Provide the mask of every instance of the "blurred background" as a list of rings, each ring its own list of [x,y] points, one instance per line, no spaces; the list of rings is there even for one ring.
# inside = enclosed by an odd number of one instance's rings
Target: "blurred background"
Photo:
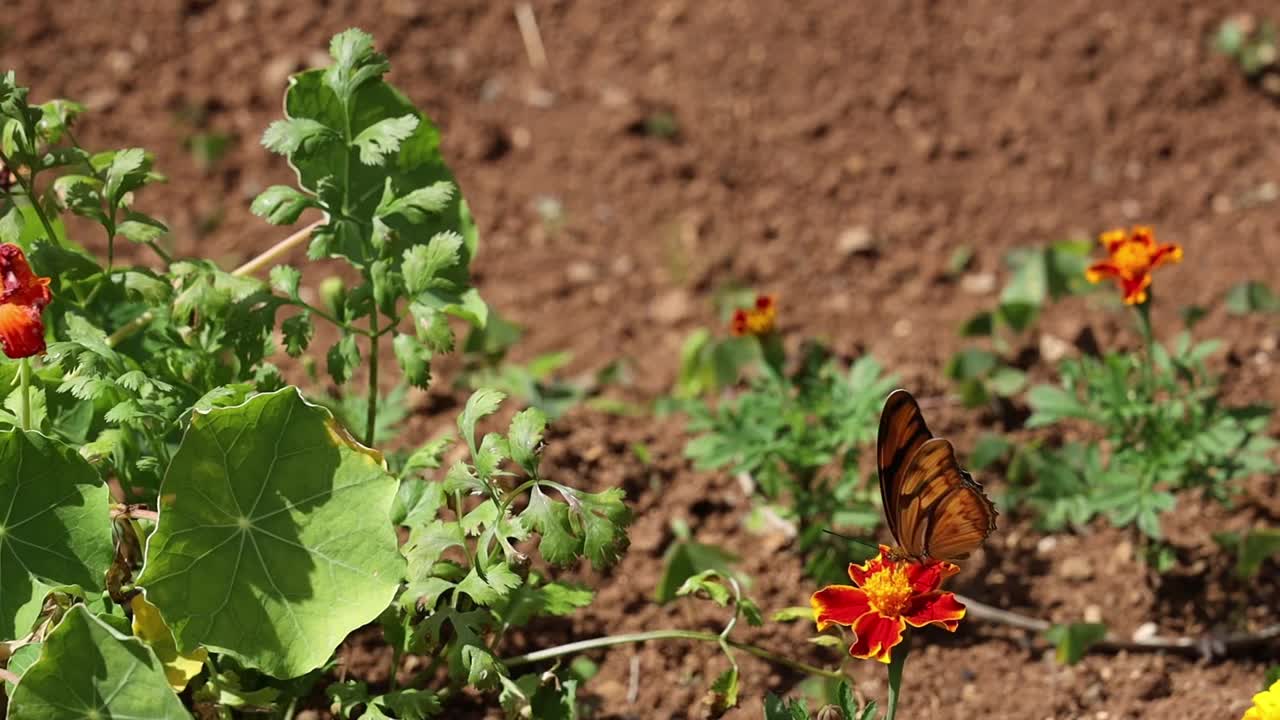
[[[1226,316],[1218,299],[1237,282],[1280,280],[1280,109],[1263,60],[1221,34],[1224,20],[1247,32],[1280,8],[1264,0],[945,2],[602,0],[471,1],[7,0],[0,14],[0,68],[13,68],[37,101],[66,96],[88,105],[77,139],[88,148],[146,146],[172,182],[146,190],[139,208],[168,222],[177,254],[205,256],[230,268],[288,234],[249,214],[249,203],[264,187],[293,180],[285,161],[259,147],[261,133],[279,114],[288,74],[324,63],[330,35],[354,25],[370,32],[391,61],[390,79],[441,127],[444,150],[481,229],[476,285],[496,311],[526,329],[514,359],[571,350],[567,373],[588,372],[625,358],[634,398],[648,399],[671,388],[682,342],[691,329],[723,323],[713,298],[726,287],[746,287],[776,294],[784,334],[823,337],[844,358],[871,353],[919,396],[944,396],[951,388],[941,369],[962,344],[956,328],[993,300],[1008,279],[1007,252],[1141,222],[1186,249],[1186,262],[1162,271],[1157,326],[1176,329],[1181,304],[1203,305],[1215,326]],[[1105,658],[1073,668],[1054,668],[1007,636],[963,636],[922,656],[910,717],[1169,717],[1192,696],[1238,715],[1261,674],[1248,664],[1200,667],[1156,657]],[[596,602],[614,605],[573,621],[576,635],[615,627],[619,612],[638,627],[682,617],[642,610],[672,517],[686,517],[712,540],[741,545],[733,479],[692,473],[682,461],[679,424],[586,413],[573,421],[596,426],[568,432],[561,461],[575,473],[622,472],[640,511],[632,554]],[[609,717],[697,716],[701,685],[687,681],[714,652],[644,648],[645,697],[626,698],[631,656],[611,652],[592,687]],[[1280,400],[1274,320],[1251,316],[1214,329],[1229,342],[1229,396]],[[1127,331],[1127,317],[1060,311],[1047,316],[1025,350],[1035,354]],[[1027,590],[1030,603],[1069,615],[1128,582],[1116,577],[1101,585],[1059,577],[1047,565],[1039,569],[1053,590]],[[768,608],[806,603],[798,571],[776,571],[764,555],[744,561],[759,574]],[[964,445],[995,419],[948,404],[931,424]],[[798,679],[758,666],[748,671],[742,717],[757,717],[763,689],[789,690]],[[640,441],[664,456],[649,466],[609,471],[607,455]],[[653,473],[696,489],[663,494],[646,489]],[[803,644],[808,627],[763,634],[763,642]],[[869,695],[884,692],[877,668],[860,669]],[[1151,609],[1138,603],[1117,627],[1148,619]],[[1027,550],[1024,537],[1005,538],[1011,556]],[[1057,553],[1081,551],[1071,538]]]

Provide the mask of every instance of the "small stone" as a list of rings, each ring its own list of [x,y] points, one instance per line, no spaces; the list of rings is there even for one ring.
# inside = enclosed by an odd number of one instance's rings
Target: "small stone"
[[[521,126],[517,126],[512,129],[511,134],[511,140],[513,147],[523,150],[529,147],[532,142],[532,134],[530,130]]]
[[[534,86],[526,89],[525,98],[526,103],[532,107],[544,109],[554,106],[556,95],[550,91],[540,87]]]
[[[631,96],[624,90],[615,86],[607,86],[601,90],[600,97],[601,104],[609,108],[620,108],[629,105],[632,101]]]
[[[1092,604],[1085,607],[1084,614],[1083,613],[1085,622],[1092,623],[1100,623],[1103,619],[1102,611],[1101,607],[1095,604]]]
[[[1058,574],[1062,577],[1069,580],[1086,580],[1093,577],[1094,572],[1090,561],[1083,557],[1074,555],[1066,558],[1058,565]]]
[[[1173,692],[1172,683],[1168,673],[1156,667],[1151,671],[1143,673],[1135,680],[1134,691],[1139,700],[1150,701],[1171,696]]]
[[[904,338],[910,335],[912,331],[912,323],[904,317],[895,322],[890,330],[895,337]]]
[[[690,301],[686,291],[678,289],[663,294],[654,301],[651,306],[651,313],[656,320],[670,324],[674,324],[687,317],[690,311]]]
[[[1212,197],[1211,202],[1212,211],[1218,214],[1226,214],[1232,212],[1234,204],[1229,196],[1223,194],[1219,194]]]
[[[1268,353],[1273,352],[1277,349],[1277,344],[1278,342],[1276,337],[1267,335],[1260,340],[1260,349],[1264,352]]]
[[[980,694],[976,685],[972,683],[967,683],[962,686],[962,699],[971,702],[977,699]]]
[[[1037,542],[1036,549],[1038,554],[1045,555],[1052,553],[1058,543],[1058,539],[1053,536],[1047,536],[1042,538]]]
[[[570,281],[576,284],[587,284],[592,282],[597,278],[598,272],[593,264],[583,261],[572,261],[567,268],[567,276]]]
[[[1121,213],[1131,220],[1136,219],[1141,215],[1141,207],[1137,201],[1132,199],[1127,199],[1121,202]]]
[[[1158,636],[1158,626],[1153,622],[1149,621],[1142,624],[1136,628],[1132,636],[1133,641],[1138,643],[1147,642]]]
[[[1049,364],[1054,364],[1067,355],[1071,348],[1071,344],[1062,339],[1048,333],[1042,333],[1039,342],[1039,352],[1042,358]]]
[[[984,272],[980,273],[970,273],[963,276],[960,283],[962,290],[968,293],[976,295],[985,295],[994,291],[996,286],[997,280],[994,273]]]
[[[1114,560],[1120,563],[1128,563],[1132,561],[1134,557],[1134,548],[1132,543],[1127,540],[1119,541],[1113,550],[1113,556]]]
[[[837,241],[837,247],[839,251],[847,255],[851,255],[868,252],[873,249],[875,242],[870,230],[864,226],[858,226],[845,229],[839,234]]]

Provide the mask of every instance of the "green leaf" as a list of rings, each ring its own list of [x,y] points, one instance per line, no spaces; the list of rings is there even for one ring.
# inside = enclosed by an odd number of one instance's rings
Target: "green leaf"
[[[101,592],[113,552],[108,490],[94,469],[72,449],[34,432],[11,431],[0,434],[0,507],[7,508],[0,527],[0,637],[13,639],[26,634],[38,615],[45,596],[52,585],[75,585],[87,592]]]
[[[482,578],[477,568],[473,567],[468,574],[457,586],[457,590],[470,596],[477,605],[490,606],[506,598],[510,591],[521,584],[521,580],[506,564],[495,564],[490,566]]]
[[[967,338],[978,337],[987,337],[992,335],[994,331],[995,318],[992,312],[988,311],[983,311],[973,316],[962,325],[960,331],[960,335]]]
[[[495,612],[508,624],[514,627],[523,626],[536,616],[564,616],[572,614],[575,610],[590,605],[594,594],[590,588],[558,582],[536,584],[541,580],[532,573],[530,579],[510,593],[504,602],[495,607]]]
[[[284,339],[286,352],[290,356],[296,358],[301,356],[307,348],[314,334],[314,326],[310,312],[304,312],[286,319],[281,323],[281,331]]]
[[[511,457],[529,476],[537,476],[540,448],[547,423],[546,414],[536,408],[528,408],[515,416],[512,420],[507,437]]]
[[[786,700],[770,692],[764,701],[765,720],[809,720],[809,715],[806,703],[801,699]]]
[[[730,565],[738,561],[736,556],[716,546],[690,541],[677,540],[665,553],[663,574],[655,588],[654,600],[660,604],[664,604],[674,599],[687,580],[706,571],[730,572]]]
[[[740,686],[739,672],[736,667],[732,667],[719,675],[710,687],[710,698],[713,714],[722,714],[737,705]]]
[[[427,186],[415,189],[402,196],[385,198],[377,208],[376,217],[384,218],[399,214],[410,222],[415,224],[424,222],[430,215],[436,215],[445,211],[454,197],[455,187],[452,182],[442,180]],[[456,233],[441,233],[447,237]]]
[[[338,132],[319,121],[307,118],[289,118],[275,121],[264,132],[261,143],[269,151],[284,155],[292,155],[296,153],[311,154],[327,144],[340,139]],[[259,216],[270,217],[271,213],[258,211],[259,202],[263,203],[263,211],[268,207],[275,208],[274,212],[282,212],[279,205],[283,203],[291,207],[298,202],[296,197],[287,196],[279,189],[283,186],[273,186],[257,198],[251,207],[252,211]],[[271,199],[263,200],[268,194]],[[289,209],[283,212],[293,212]]]
[[[733,594],[722,575],[714,570],[707,570],[687,579],[676,592],[677,596],[694,595],[698,593],[704,593],[714,602],[721,607],[726,607],[733,598]]]
[[[375,618],[395,596],[404,566],[388,514],[398,486],[378,454],[353,442],[327,412],[307,403],[296,388],[288,387],[273,393],[257,395],[242,405],[195,414],[161,486],[159,521],[147,544],[145,564],[138,582],[172,627],[182,652],[203,644],[280,678],[291,678],[322,666],[349,632]]]
[[[1025,427],[1030,428],[1046,426],[1067,418],[1092,419],[1094,415],[1093,411],[1085,405],[1071,392],[1055,386],[1039,385],[1030,389],[1027,399],[1034,413],[1025,421]]]
[[[1059,663],[1071,665],[1079,661],[1091,646],[1105,638],[1107,631],[1106,625],[1099,623],[1072,623],[1055,625],[1045,632],[1045,636],[1048,641],[1055,644],[1057,649],[1056,656]]]
[[[1229,312],[1236,315],[1242,315],[1254,312],[1280,312],[1280,298],[1265,284],[1253,280],[1235,285],[1228,292],[1225,299],[1225,304]]]
[[[373,50],[373,37],[360,29],[351,28],[334,36],[330,44],[330,54],[335,62],[324,74],[324,81],[343,102],[348,102],[357,90],[364,84],[381,76],[389,67],[385,57]]]
[[[1272,529],[1256,529],[1248,532],[1241,538],[1237,551],[1237,560],[1235,571],[1237,577],[1247,579],[1256,576],[1260,570],[1264,561],[1271,557],[1280,554],[1280,530]]]
[[[483,388],[472,393],[457,421],[458,426],[473,456],[478,455],[478,449],[475,442],[475,426],[480,419],[494,413],[505,398],[505,394],[496,390]]]
[[[191,716],[169,686],[162,664],[143,642],[115,630],[91,614],[84,605],[73,606],[44,642],[39,659],[24,674],[9,703],[7,716],[13,720],[63,720],[67,718],[146,718],[150,720],[188,720]]]
[[[960,381],[983,378],[997,366],[998,358],[992,352],[971,348],[966,348],[956,353],[949,361],[944,373],[953,380]]]
[[[403,373],[405,381],[416,387],[426,389],[429,383],[432,355],[431,351],[420,342],[414,335],[404,334],[397,334],[393,341],[393,352]]]
[[[406,689],[385,694],[373,699],[373,705],[382,706],[392,711],[398,720],[425,720],[440,713],[442,708],[438,698],[435,693],[427,690]]]
[[[355,369],[360,365],[360,355],[355,335],[348,334],[344,336],[329,349],[327,356],[327,365],[329,373],[336,383],[345,384],[350,378]]]
[[[299,297],[299,288],[301,281],[301,272],[292,266],[284,265],[278,265],[271,268],[269,275],[271,286],[278,292],[296,301]]]
[[[459,252],[462,245],[462,237],[454,233],[440,233],[435,236],[425,245],[416,245],[405,251],[402,269],[405,278],[406,288],[411,295],[416,296],[428,290],[440,287],[442,272],[458,264],[460,257]],[[445,279],[446,284],[452,282]]]
[[[310,207],[316,207],[315,199],[289,186],[275,185],[268,188],[254,199],[250,208],[252,213],[275,225],[285,225],[295,223],[303,211]]]
[[[1004,437],[993,433],[985,433],[979,437],[969,457],[969,466],[975,470],[984,470],[1006,456],[1013,448],[1013,443]]]
[[[115,227],[117,234],[135,243],[145,243],[155,241],[167,234],[169,230],[167,226],[159,220],[137,212],[130,212],[125,220]]]
[[[353,145],[358,148],[361,162],[367,165],[382,165],[388,155],[398,152],[402,142],[411,136],[419,124],[419,119],[414,115],[408,115],[384,119],[367,127],[354,138]]]
[[[1013,367],[1003,366],[993,371],[988,379],[988,385],[996,394],[1002,397],[1011,397],[1021,392],[1026,385],[1027,381],[1026,373]]]
[[[151,164],[146,152],[142,149],[134,148],[115,152],[106,173],[105,194],[108,201],[113,207],[119,205],[124,195],[144,184]]]

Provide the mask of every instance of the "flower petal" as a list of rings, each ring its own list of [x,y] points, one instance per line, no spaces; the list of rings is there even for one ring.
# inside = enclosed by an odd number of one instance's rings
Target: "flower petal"
[[[1127,234],[1122,229],[1115,229],[1102,233],[1100,237],[1100,242],[1109,254],[1114,254],[1115,251],[1127,241]]]
[[[7,357],[14,359],[30,357],[44,352],[46,348],[44,336],[44,329],[40,310],[34,306],[5,303],[0,305],[0,342]]]
[[[965,615],[966,607],[957,601],[955,595],[949,592],[932,592],[912,597],[903,611],[903,616],[906,622],[915,627],[923,627],[930,624],[940,625],[949,631],[954,632]]]
[[[907,576],[915,593],[929,593],[938,590],[943,580],[959,572],[959,567],[952,563],[941,561],[929,561],[921,563],[909,563],[907,567]]]
[[[1091,283],[1098,283],[1109,277],[1123,278],[1123,273],[1117,265],[1109,261],[1101,261],[1090,266],[1086,271],[1086,279]]]
[[[839,585],[833,585],[820,589],[811,596],[811,604],[819,632],[826,629],[830,624],[852,626],[857,620],[872,610],[866,593],[855,587]]]
[[[1121,282],[1124,303],[1132,305],[1141,304],[1147,300],[1147,288],[1152,284],[1152,279],[1149,273],[1144,273],[1136,277],[1123,279]]]
[[[887,545],[879,545],[879,554],[860,565],[852,563],[848,566],[848,574],[855,584],[859,586],[864,585],[868,577],[884,568],[886,564],[894,562],[888,557],[892,551]]]
[[[1177,263],[1181,261],[1183,254],[1181,246],[1174,244],[1167,244],[1156,248],[1150,257],[1150,267],[1153,269],[1165,263]]]
[[[856,639],[850,650],[850,655],[856,658],[876,660],[883,663],[890,663],[891,649],[902,641],[905,624],[901,618],[890,618],[873,612],[865,615],[857,621],[853,627]]]

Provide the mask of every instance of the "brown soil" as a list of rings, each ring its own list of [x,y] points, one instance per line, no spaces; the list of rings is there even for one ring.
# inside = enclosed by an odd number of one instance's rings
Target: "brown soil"
[[[942,397],[948,389],[940,369],[961,343],[955,328],[994,298],[943,276],[954,248],[973,247],[972,273],[1005,274],[1001,258],[1008,249],[1141,221],[1185,246],[1188,261],[1161,273],[1157,328],[1173,333],[1180,304],[1212,305],[1237,281],[1280,279],[1280,207],[1258,189],[1280,180],[1280,114],[1229,62],[1208,50],[1206,36],[1228,12],[1269,9],[1264,0],[1122,3],[1095,0],[855,3],[540,1],[534,4],[551,67],[531,71],[508,3],[453,0],[365,2],[9,1],[0,20],[0,67],[14,67],[39,98],[67,95],[91,106],[79,138],[91,147],[146,145],[173,182],[145,193],[143,206],[171,223],[178,251],[232,263],[250,256],[283,235],[248,213],[249,200],[265,186],[293,179],[283,161],[262,151],[256,139],[278,112],[286,73],[317,62],[332,34],[352,25],[371,31],[392,60],[391,78],[442,126],[448,156],[482,227],[479,285],[492,306],[529,329],[516,359],[569,348],[575,372],[626,357],[639,399],[669,388],[684,336],[715,321],[711,292],[731,281],[778,293],[787,337],[825,336],[843,356],[872,353],[919,396]],[[1203,633],[1245,619],[1252,625],[1280,620],[1276,564],[1250,587],[1235,584],[1209,532],[1279,522],[1278,478],[1258,478],[1232,511],[1187,497],[1165,523],[1181,564],[1156,585],[1132,559],[1125,534],[1100,526],[1048,541],[1014,512],[956,585],[985,602],[1058,621],[1096,613],[1121,635],[1154,620],[1164,633]],[[625,486],[637,512],[632,549],[618,568],[598,579],[597,602],[570,620],[512,639],[510,653],[609,632],[672,627],[716,628],[720,614],[684,602],[657,608],[650,600],[674,517],[686,519],[699,540],[739,549],[754,595],[767,610],[805,603],[811,590],[795,557],[740,527],[747,499],[729,476],[693,472],[682,456],[684,434],[678,419],[618,418],[580,409],[559,422],[548,468],[574,484]],[[1153,654],[1094,654],[1075,667],[1061,667],[1020,632],[970,621],[954,636],[930,632],[910,663],[902,718],[1238,718],[1280,647],[1213,662]],[[703,688],[725,665],[714,648],[665,643],[594,653],[602,669],[584,690],[604,718],[701,717]],[[1201,327],[1229,341],[1223,367],[1234,399],[1280,401],[1275,320],[1231,317],[1216,306]],[[1088,327],[1103,341],[1132,341],[1123,317],[1081,300],[1053,308],[1038,332],[1071,341]],[[763,693],[793,691],[800,678],[746,658],[743,705],[728,716],[759,718]],[[995,417],[940,400],[930,423],[967,450],[981,431],[1000,428]],[[819,664],[835,657],[804,642],[813,629],[802,622],[742,634]],[[198,131],[232,135],[229,153],[210,169],[199,168],[183,142]],[[367,633],[346,652],[350,668],[384,680],[385,653]],[[860,693],[883,699],[883,668],[855,664]],[[666,140],[637,130],[658,111],[675,117],[679,134]],[[562,223],[544,223],[536,204],[549,197],[563,204]],[[449,409],[423,401],[421,427],[446,423]],[[654,455],[646,467],[627,448],[643,441]],[[856,234],[871,238],[868,249],[850,247]]]

